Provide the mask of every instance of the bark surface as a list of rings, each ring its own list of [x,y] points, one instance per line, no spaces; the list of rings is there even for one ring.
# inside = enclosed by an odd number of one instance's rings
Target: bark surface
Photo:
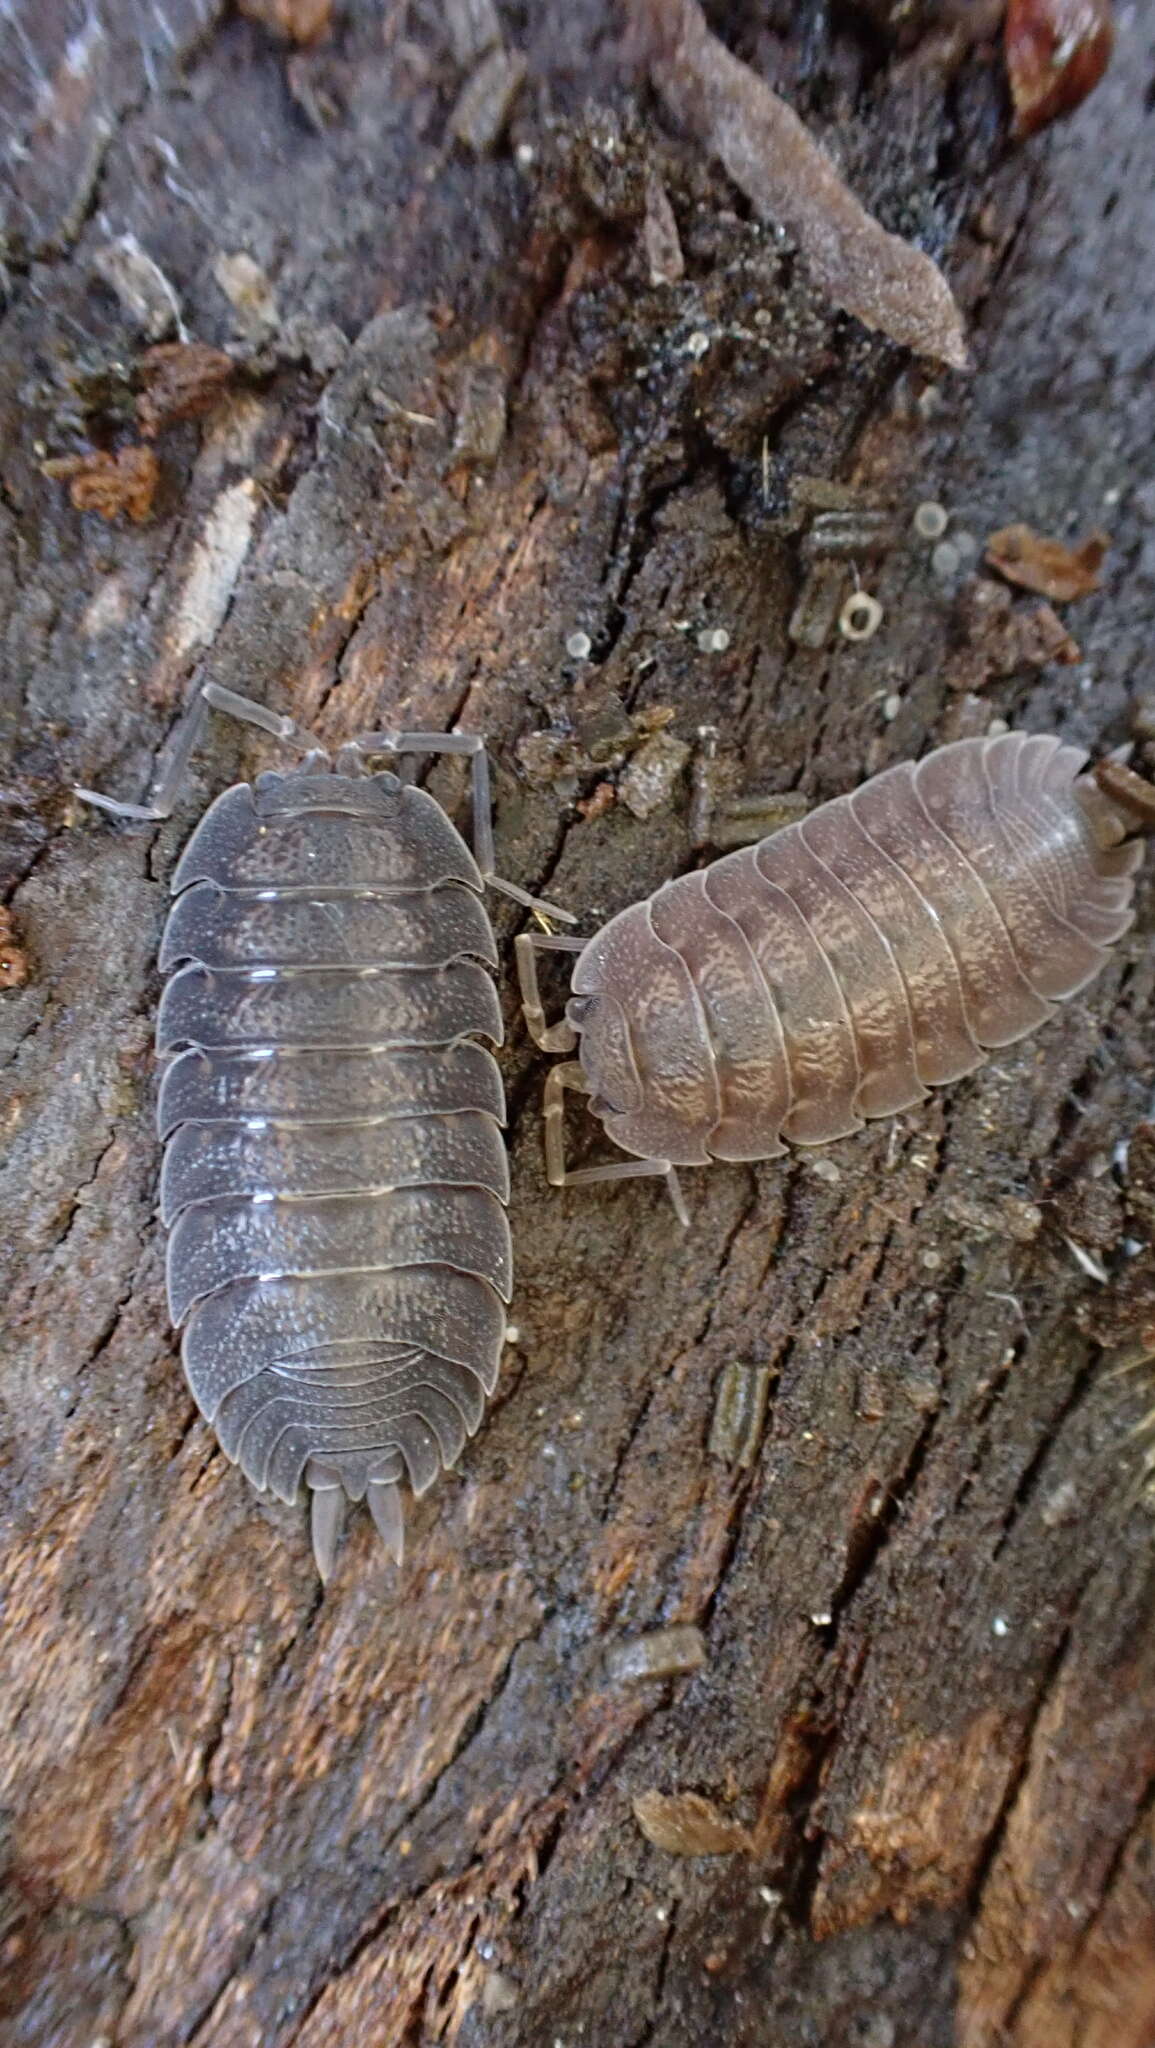
[[[28,974],[0,996],[4,1070],[1,2006],[13,2048],[352,2048],[353,2043],[589,2048],[1149,2048],[1155,2037],[1155,1645],[1152,1525],[1126,1438],[1151,1396],[1108,1365],[1152,1319],[1139,1127],[1152,1100],[1152,884],[1109,972],[1052,1025],[914,1113],[808,1158],[686,1175],[693,1227],[681,1231],[658,1184],[551,1195],[541,1172],[541,1077],[504,973],[518,1334],[479,1437],[410,1515],[407,1564],[396,1574],[360,1516],[322,1598],[302,1515],[259,1499],[221,1455],[188,1398],[164,1312],[150,1040],[168,876],[200,808],[228,781],[277,759],[272,743],[215,719],[169,825],[131,832],[69,799],[73,779],[138,799],[191,686],[205,675],[292,713],[330,740],[379,724],[482,729],[495,757],[500,870],[595,922],[694,862],[684,747],[710,722],[741,786],[821,796],[996,717],[1102,749],[1127,739],[1132,700],[1155,687],[1149,625],[1155,554],[1150,15],[1124,9],[1113,71],[1067,127],[1013,151],[997,47],[888,41],[889,9],[722,8],[712,25],[833,143],[862,201],[941,260],[968,315],[975,375],[928,374],[822,302],[795,259],[638,80],[621,17],[597,0],[504,9],[497,65],[487,8],[348,5],[312,47],[202,0],[18,10],[4,65],[7,303],[0,329],[4,799],[0,873]],[[1033,665],[1025,597],[995,626],[909,519],[930,498],[976,539],[1018,520],[1057,535],[1112,532],[1101,590],[1063,611],[1082,660]],[[892,545],[857,568],[886,611],[870,641],[791,642],[817,478],[896,514]],[[44,462],[137,446],[130,508],[110,522]],[[186,341],[230,355],[156,360],[147,348]],[[429,785],[455,807],[461,778],[439,767]],[[493,905],[507,960],[517,911]],[[507,129],[497,103],[525,65]]]

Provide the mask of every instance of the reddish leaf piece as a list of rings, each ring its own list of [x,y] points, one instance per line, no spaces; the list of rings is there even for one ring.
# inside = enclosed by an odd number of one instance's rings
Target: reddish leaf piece
[[[1105,71],[1114,44],[1111,0],[1009,0],[1005,24],[1005,54],[1019,137],[1029,136],[1078,106],[1096,86]]]
[[[1057,602],[1071,601],[1099,589],[1099,571],[1110,544],[1110,537],[1098,530],[1074,546],[1038,534],[1026,524],[1015,523],[990,535],[984,559],[1010,582]]]

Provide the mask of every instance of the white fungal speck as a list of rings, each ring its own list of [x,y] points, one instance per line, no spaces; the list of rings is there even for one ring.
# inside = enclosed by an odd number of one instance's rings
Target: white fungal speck
[[[504,1335],[506,1343],[515,1344],[519,1342],[521,1334],[520,1329],[516,1324],[511,1323],[506,1326]]]
[[[934,574],[943,580],[949,580],[957,574],[962,564],[962,557],[956,546],[950,541],[940,541],[933,550],[931,564]]]
[[[730,646],[730,634],[724,627],[702,629],[697,636],[697,646],[703,653],[722,653]]]
[[[710,337],[704,332],[697,330],[690,335],[686,344],[686,352],[694,358],[700,360],[708,351],[710,344]]]
[[[839,629],[845,638],[856,642],[870,639],[878,629],[884,615],[882,604],[871,594],[862,590],[854,592],[848,597],[839,614]]]
[[[829,1626],[832,1622],[833,1618],[831,1611],[827,1610],[820,1610],[811,1614],[809,1618],[813,1625],[820,1628]]]
[[[996,1637],[1005,1638],[1009,1632],[1009,1623],[1003,1615],[996,1615],[991,1622],[992,1632]]]
[[[893,722],[900,712],[902,705],[902,697],[897,693],[891,693],[884,699],[882,707],[882,717],[887,722]]]
[[[945,534],[949,521],[949,515],[944,506],[936,501],[924,501],[917,506],[913,519],[914,529],[921,538],[929,540],[938,540]]]
[[[591,653],[592,642],[588,634],[582,631],[575,631],[569,635],[566,641],[566,652],[573,660],[586,660]]]

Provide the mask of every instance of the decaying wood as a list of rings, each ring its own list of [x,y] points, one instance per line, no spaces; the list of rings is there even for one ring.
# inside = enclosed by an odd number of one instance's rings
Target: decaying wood
[[[451,2041],[469,2047],[1148,2048],[1154,2032],[1155,1532],[1125,1439],[1153,1399],[1143,1372],[1111,1376],[1151,1295],[1125,1285],[1151,1200],[1126,1147],[1153,1099],[1151,873],[1116,963],[1051,1026],[929,1104],[814,1157],[693,1174],[686,1234],[654,1186],[550,1197],[541,1172],[540,1081],[505,977],[517,1330],[483,1432],[414,1514],[399,1576],[358,1527],[322,1597],[301,1513],[258,1500],[194,1415],[165,1322],[152,1126],[155,953],[177,851],[210,795],[275,757],[263,738],[215,721],[170,825],[117,828],[69,799],[73,779],[137,799],[194,683],[208,674],[337,738],[380,724],[484,729],[495,755],[500,869],[596,921],[688,865],[698,727],[709,723],[739,788],[823,797],[993,719],[1114,748],[1151,677],[1151,280],[1143,89],[1155,59],[1144,9],[1120,18],[1120,55],[1085,111],[1015,156],[994,45],[951,62],[877,5],[860,43],[856,11],[809,4],[711,12],[718,36],[838,145],[849,183],[876,216],[946,250],[977,349],[977,375],[955,393],[833,313],[698,142],[671,129],[629,69],[623,20],[596,0],[501,12],[496,32],[526,70],[505,138],[476,154],[451,140],[450,115],[495,32],[356,0],[307,48],[206,0],[25,11],[4,77],[6,311],[0,324],[3,874],[21,970],[0,993],[5,1058],[3,1213],[2,2030],[21,2048],[316,2048]],[[1064,614],[1082,661],[988,663],[981,700],[947,682],[982,536],[1017,521],[1052,535],[1111,529],[1102,586]],[[155,497],[142,523],[78,508],[42,465],[135,442],[143,360],[160,333],[232,360],[203,410],[157,417]],[[858,575],[884,608],[869,642],[790,640],[816,509],[890,513],[894,543],[858,563],[825,562],[841,604]],[[671,1854],[637,1825],[650,1793],[733,1834],[733,1854]],[[618,795],[654,735],[666,738],[639,811]],[[946,556],[910,527],[923,500],[949,510]],[[681,260],[652,260],[659,188]],[[518,914],[496,910],[507,958]]]

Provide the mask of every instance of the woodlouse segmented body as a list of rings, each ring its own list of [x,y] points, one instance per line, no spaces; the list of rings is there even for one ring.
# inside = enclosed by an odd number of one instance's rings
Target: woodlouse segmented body
[[[620,913],[589,941],[575,963],[568,1014],[592,1108],[617,1144],[655,1166],[770,1158],[794,1144],[821,1145],[919,1103],[929,1086],[956,1080],[1039,1025],[1095,975],[1131,919],[1132,880],[1143,846],[1126,838],[1126,815],[1080,772],[1087,756],[1053,737],[1011,733],[944,746],[916,763],[897,765],[769,838],[671,882]]]
[[[434,798],[387,773],[347,776],[313,764],[230,788],[207,810],[178,863],[160,960],[168,979],[157,1023],[158,1052],[171,1057],[159,1091],[163,1221],[171,1227],[167,1271],[170,1310],[193,1394],[224,1448],[257,1486],[293,1502],[303,1479],[313,1491],[314,1544],[323,1573],[331,1561],[345,1495],[367,1499],[387,1545],[401,1557],[403,1474],[419,1495],[458,1455],[496,1381],[511,1277],[503,1087],[493,1055],[475,1039],[501,1043],[502,1026],[492,977],[497,954],[478,865]]]

